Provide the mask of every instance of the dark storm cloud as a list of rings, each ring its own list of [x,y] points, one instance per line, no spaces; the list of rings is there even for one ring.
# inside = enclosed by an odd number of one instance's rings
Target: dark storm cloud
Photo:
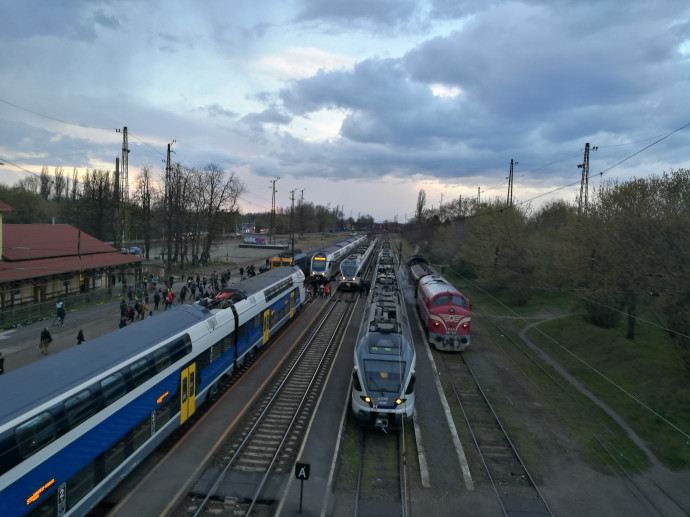
[[[302,22],[315,20],[320,21],[336,21],[340,23],[346,22],[355,25],[372,25],[381,24],[381,29],[410,21],[417,12],[418,2],[411,0],[378,0],[374,2],[367,0],[351,0],[347,1],[333,0],[302,0],[303,7],[296,16],[296,21]]]
[[[563,150],[572,150],[594,135],[611,142],[630,142],[661,127],[671,130],[686,122],[678,112],[679,92],[687,92],[690,63],[678,50],[687,39],[687,6],[671,1],[669,10],[661,10],[649,4],[552,4],[545,2],[495,3],[491,8],[467,19],[461,29],[427,40],[398,59],[368,59],[357,64],[352,70],[322,71],[312,77],[297,81],[279,93],[286,109],[301,117],[322,109],[341,110],[347,113],[339,132],[344,139],[364,146],[385,144],[402,151],[408,161],[410,149],[419,149],[419,167],[424,163],[435,174],[446,169],[453,153],[473,170],[508,158],[518,152],[534,156],[534,163],[544,163]],[[436,1],[435,9],[460,16],[473,6]],[[455,97],[443,98],[432,95],[431,86],[436,84],[458,89]],[[401,161],[394,154],[385,156],[389,169],[399,166]],[[596,21],[598,9],[606,22]]]

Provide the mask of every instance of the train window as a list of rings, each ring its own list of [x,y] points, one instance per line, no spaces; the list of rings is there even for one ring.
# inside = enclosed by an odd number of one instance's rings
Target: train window
[[[353,387],[355,391],[362,391],[362,388],[359,376],[356,370],[354,371],[353,372]]]
[[[415,375],[412,375],[409,383],[405,392],[406,395],[412,394],[414,392],[414,388],[416,380],[416,379]]]
[[[192,348],[191,343],[191,338],[186,333],[183,337],[167,345],[166,345],[169,351],[172,362],[179,360],[187,354],[191,352]]]
[[[84,467],[75,475],[67,481],[67,501],[68,509],[73,508],[79,500],[86,496],[96,483],[96,461],[94,460]]]
[[[450,300],[450,299],[449,295],[440,295],[433,299],[432,306],[436,306],[449,304]]]
[[[87,389],[65,400],[64,405],[65,413],[67,417],[68,424],[70,428],[74,428],[95,413],[95,409],[92,397],[91,391]]]
[[[127,393],[126,383],[122,372],[117,372],[101,381],[100,385],[106,407]]]
[[[156,429],[159,429],[172,418],[173,412],[173,401],[176,408],[179,404],[179,396],[170,399],[165,403],[160,406],[155,410],[156,414]]]
[[[56,436],[56,430],[54,418],[50,412],[46,411],[36,416],[30,420],[18,426],[15,431],[15,434],[18,445],[18,451],[21,457],[25,458],[33,454],[54,440]]]
[[[108,449],[104,454],[104,461],[105,475],[107,476],[112,472],[122,463],[127,459],[127,438],[122,438]]]
[[[26,517],[53,517],[56,515],[57,503],[57,491],[45,497],[44,499],[42,495],[42,501],[39,506],[32,510],[30,513],[26,514]]]
[[[263,315],[264,314],[260,313],[253,317],[251,324],[252,329],[262,328]]]
[[[455,295],[452,298],[452,303],[457,306],[463,307],[464,308],[468,308],[468,303],[466,299],[461,296]]]
[[[142,358],[133,363],[129,366],[130,370],[131,377],[134,387],[138,386],[143,383],[151,377],[151,372],[149,368],[148,360],[146,358]]]
[[[160,373],[170,366],[171,362],[169,352],[166,347],[161,347],[153,352],[155,366],[156,372]]]
[[[133,430],[132,433],[133,447],[135,451],[140,447],[150,438],[151,434],[151,423],[150,416],[146,416]]]

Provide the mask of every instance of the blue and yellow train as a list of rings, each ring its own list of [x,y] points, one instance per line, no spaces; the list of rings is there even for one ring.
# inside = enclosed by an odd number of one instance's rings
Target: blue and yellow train
[[[238,284],[231,301],[225,300],[225,309],[183,305],[0,376],[0,391],[5,395],[0,410],[0,514],[4,517],[85,515],[175,428],[185,423],[217,388],[220,378],[236,369],[253,349],[263,346],[274,333],[294,317],[304,302],[304,273],[297,267],[279,267]]]

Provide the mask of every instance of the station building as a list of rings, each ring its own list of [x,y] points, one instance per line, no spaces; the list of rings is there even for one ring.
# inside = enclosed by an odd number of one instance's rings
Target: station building
[[[119,253],[115,248],[67,224],[2,224],[2,214],[13,210],[10,206],[0,201],[0,248],[2,252],[0,263],[0,324],[5,320],[6,312],[50,302],[53,306],[56,299],[112,288],[120,280],[126,277],[141,278],[142,258],[135,255]]]

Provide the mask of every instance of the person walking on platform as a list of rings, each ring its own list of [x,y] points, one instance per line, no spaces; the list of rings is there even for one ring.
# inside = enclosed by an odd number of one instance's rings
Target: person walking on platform
[[[1,352],[0,353],[0,375],[3,374],[4,374],[4,358]]]
[[[41,349],[41,355],[48,355],[48,347],[52,341],[52,337],[47,327],[44,327],[43,331],[41,332],[39,349]]]
[[[159,305],[161,298],[161,291],[160,289],[154,293],[154,308],[155,310],[159,310]]]
[[[64,325],[64,321],[66,313],[65,306],[64,308],[64,303],[59,299],[57,303],[56,304],[58,323],[60,326]]]
[[[77,344],[79,345],[83,342],[85,341],[84,332],[83,334],[83,329],[80,329],[77,336]]]

